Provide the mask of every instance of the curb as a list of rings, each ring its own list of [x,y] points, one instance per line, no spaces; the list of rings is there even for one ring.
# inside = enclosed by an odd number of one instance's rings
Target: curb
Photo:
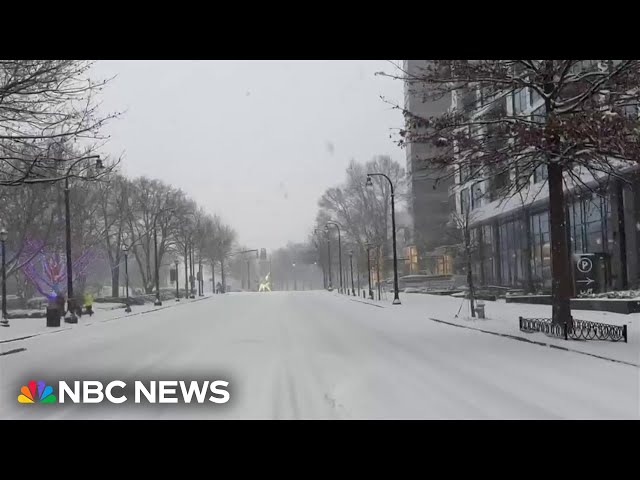
[[[173,304],[156,308],[142,312],[132,313],[117,317],[81,324],[86,327],[87,327],[99,322],[99,323],[103,323],[139,315],[142,315],[177,306],[190,304],[196,302],[212,298],[212,296],[205,296],[205,297],[194,299],[189,302],[176,302]],[[65,327],[58,330],[49,331],[45,331],[17,338],[2,340],[1,339],[0,344],[4,344],[28,339],[40,336],[53,334],[74,329],[71,327]],[[1,353],[0,355],[4,355],[10,353],[15,353],[26,349],[19,349]]]
[[[579,354],[613,362],[640,368],[640,364],[625,361],[577,350],[567,347],[557,345],[534,340],[519,336],[491,331],[458,324],[428,317],[431,321],[470,330],[478,331],[483,333],[487,333],[492,335],[499,336],[536,345],[543,346]]]
[[[45,331],[38,333],[21,337],[10,339],[0,341],[0,344],[13,342],[16,341],[24,340],[38,336],[50,334],[60,333],[60,332],[73,329],[71,328],[73,327],[64,327],[66,328],[61,328],[58,330],[49,331]]]
[[[173,304],[161,306],[161,307],[148,310],[141,312],[132,313],[117,317],[102,320],[98,320],[98,322],[103,323],[125,318],[128,318],[133,316],[142,315],[174,307],[178,307],[182,305],[185,305],[201,301],[212,298],[214,296],[205,296],[205,297],[193,299],[192,301],[188,302],[174,302]],[[91,322],[93,323],[85,324],[85,326],[89,326],[96,322]]]
[[[0,356],[9,355],[9,354],[18,353],[24,351],[26,351],[26,348],[18,348],[16,349],[11,350],[4,352],[0,352]]]
[[[349,298],[349,300],[355,302],[365,304],[376,307],[381,308],[388,308],[385,306],[376,304],[368,302],[362,300],[358,300],[351,298]]]

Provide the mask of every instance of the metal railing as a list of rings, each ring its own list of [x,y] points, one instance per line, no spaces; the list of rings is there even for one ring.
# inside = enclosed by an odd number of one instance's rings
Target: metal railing
[[[574,319],[570,325],[566,323],[562,324],[553,323],[551,319],[547,318],[527,318],[519,317],[519,330],[527,333],[540,332],[567,340],[570,338],[576,340],[580,339],[585,340],[607,340],[616,342],[623,340],[628,344],[627,325],[614,325]]]

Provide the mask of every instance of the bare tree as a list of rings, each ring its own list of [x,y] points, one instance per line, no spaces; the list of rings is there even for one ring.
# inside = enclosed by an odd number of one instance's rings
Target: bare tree
[[[31,280],[22,271],[23,266],[33,260],[40,250],[31,251],[28,246],[32,241],[43,247],[47,245],[55,235],[55,209],[51,199],[55,191],[53,185],[42,184],[38,185],[26,185],[22,188],[0,187],[0,224],[8,230],[7,248],[7,278],[15,278],[17,294],[21,300],[23,308],[36,290]]]
[[[152,293],[154,288],[154,260],[155,254],[154,235],[157,235],[158,243],[158,263],[162,264],[162,259],[168,248],[172,247],[175,239],[174,235],[180,223],[179,217],[174,215],[179,203],[184,196],[180,191],[158,180],[142,177],[132,181],[130,200],[129,203],[127,225],[128,235],[134,248],[132,250],[135,257],[146,293]]]
[[[387,156],[378,156],[363,164],[352,161],[346,169],[346,182],[342,185],[330,188],[325,192],[319,201],[319,211],[316,218],[317,228],[324,228],[325,222],[331,219],[337,221],[343,228],[342,234],[345,245],[357,246],[359,253],[358,258],[362,258],[367,254],[365,245],[369,242],[378,244],[383,246],[383,257],[387,258],[390,247],[391,225],[390,208],[390,189],[387,182],[374,182],[374,188],[365,188],[365,182],[367,174],[377,172],[386,174],[391,179],[395,186],[397,199],[402,198],[405,181],[405,173],[400,165]]]
[[[100,114],[97,96],[110,79],[94,81],[88,75],[93,62],[70,60],[0,60],[0,185],[17,185],[55,181],[79,174],[76,166],[95,155],[106,140],[99,132],[106,122],[120,114]],[[73,149],[59,149],[64,144],[81,146]],[[94,172],[98,178],[104,172]]]
[[[473,221],[473,215],[469,208],[464,208],[462,212],[454,211],[451,216],[453,229],[448,229],[447,233],[457,244],[461,252],[464,261],[470,306],[471,317],[475,317],[475,287],[472,266],[472,259],[478,249],[478,238],[472,227]]]
[[[108,183],[102,183],[98,185],[97,199],[98,215],[102,232],[102,236],[111,271],[110,273],[112,292],[112,297],[119,297],[120,266],[122,261],[122,250],[126,240],[128,220],[130,218],[129,203],[131,183],[120,174],[113,174],[108,179]]]
[[[487,182],[491,198],[509,198],[524,190],[530,201],[539,194],[539,190],[532,191],[530,180],[535,171],[544,170],[547,176],[550,218],[553,314],[554,323],[571,322],[570,299],[572,293],[570,261],[566,230],[564,186],[584,186],[620,177],[640,160],[640,121],[637,114],[640,97],[640,60],[436,60],[417,73],[402,72],[388,75],[405,81],[410,89],[421,92],[425,99],[436,100],[451,94],[454,108],[442,115],[427,119],[396,105],[405,114],[406,126],[401,132],[400,145],[424,143],[440,147],[434,156],[423,161],[425,169],[439,169],[441,179],[457,175],[465,182]],[[531,114],[523,114],[538,106]]]
[[[210,215],[206,214],[201,226],[201,231],[199,240],[202,259],[209,263],[212,273],[213,288],[215,289],[215,274],[216,264],[222,261],[231,251],[231,246],[235,240],[236,234],[229,226],[225,225],[217,215]]]
[[[220,265],[221,283],[224,292],[226,290],[225,265],[227,264],[229,256],[237,243],[237,234],[229,225],[221,225],[218,231],[218,257]]]

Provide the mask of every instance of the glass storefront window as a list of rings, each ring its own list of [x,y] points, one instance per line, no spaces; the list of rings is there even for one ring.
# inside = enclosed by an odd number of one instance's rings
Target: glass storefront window
[[[580,196],[573,201],[569,208],[571,240],[573,253],[589,253],[606,252],[609,250],[607,244],[607,228],[609,213],[609,206],[607,200],[592,192]]]
[[[524,229],[521,221],[517,220],[513,220],[504,223],[499,227],[500,239],[499,245],[500,249],[500,263],[502,284],[516,286],[524,283],[525,275],[522,252],[525,247],[524,242]]]
[[[490,285],[495,283],[493,248],[493,242],[492,225],[486,225],[482,227],[482,264],[483,272],[486,284]]]
[[[532,247],[531,258],[532,275],[534,283],[544,286],[551,286],[551,277],[550,238],[548,216],[548,212],[544,211],[530,216],[531,228],[531,243]]]

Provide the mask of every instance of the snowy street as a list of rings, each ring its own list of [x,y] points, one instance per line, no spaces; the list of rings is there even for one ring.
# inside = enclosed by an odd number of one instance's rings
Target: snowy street
[[[385,302],[375,306],[358,299],[324,291],[239,293],[212,296],[198,301],[164,302],[172,307],[110,321],[92,321],[84,316],[78,325],[55,333],[0,343],[0,354],[22,348],[26,350],[0,356],[0,418],[163,418],[306,419],[601,419],[640,418],[640,368],[632,366],[431,321],[446,306],[459,304],[455,299],[424,296],[409,299],[398,307]],[[16,400],[20,387],[33,379],[54,382],[60,379],[123,379],[228,380],[231,397],[227,404],[177,405],[100,404],[96,405],[23,405]],[[638,348],[632,343],[614,348]]]

